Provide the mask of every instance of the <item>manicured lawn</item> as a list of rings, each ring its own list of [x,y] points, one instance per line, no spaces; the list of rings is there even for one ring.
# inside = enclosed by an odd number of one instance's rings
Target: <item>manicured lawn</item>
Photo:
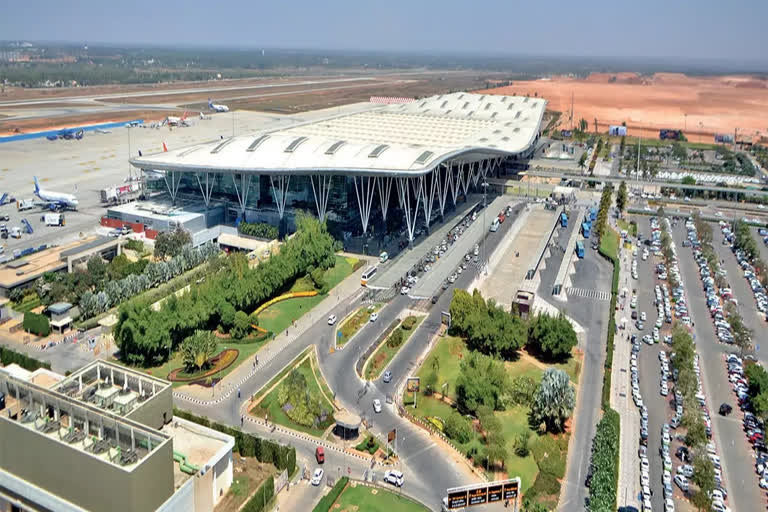
[[[12,309],[21,313],[25,313],[30,311],[41,305],[41,302],[37,294],[28,294],[19,302],[10,302]]]
[[[325,299],[328,295],[319,295],[312,297],[307,297],[284,300],[269,307],[259,314],[259,326],[280,335],[295,321]],[[350,258],[336,255],[336,265],[325,272],[325,278],[330,290],[353,272],[354,264],[358,261],[354,258]],[[298,279],[289,291],[293,292],[300,291],[307,291],[312,289],[304,279]]]
[[[518,435],[524,435],[529,437],[529,443],[535,435],[530,429],[528,425],[528,419],[529,407],[517,406],[505,411],[497,412],[496,415],[501,422],[508,455],[505,461],[505,467],[511,476],[520,476],[521,480],[522,491],[524,492],[532,485],[539,471],[538,467],[532,453],[530,453],[525,457],[520,457],[514,453],[515,440]]]
[[[505,365],[508,374],[511,379],[522,376],[530,377],[537,382],[541,380],[544,370],[533,363],[531,360],[519,359],[518,361],[512,362],[506,362]]]
[[[370,321],[371,314],[381,308],[381,304],[375,304],[373,307],[367,306],[360,307],[357,311],[346,319],[340,326],[337,331],[336,342],[337,346],[342,346],[348,341],[363,327]]]
[[[268,421],[318,437],[322,435],[325,430],[333,421],[332,411],[334,410],[331,404],[321,392],[321,384],[319,384],[312,370],[310,358],[307,358],[295,368],[304,375],[307,383],[307,389],[310,393],[314,393],[320,397],[324,409],[330,412],[328,419],[318,428],[312,427],[308,427],[294,423],[287,415],[279,402],[278,397],[280,387],[285,384],[281,383],[268,394],[264,398],[256,407],[251,410],[251,414],[263,418],[268,415]],[[322,378],[319,372],[318,373],[318,378]]]
[[[372,488],[360,485],[354,486],[348,485],[337,500],[332,509],[335,512],[428,512],[428,508],[404,496],[379,488]]]
[[[402,329],[402,325],[395,330],[401,329],[403,333],[403,341],[398,347],[391,347],[387,345],[387,341],[383,342],[369,360],[365,368],[364,374],[366,379],[371,380],[375,380],[387,366],[398,352],[408,341],[420,324],[424,316],[416,317],[416,321],[412,329],[408,330]]]
[[[467,356],[468,352],[466,345],[462,338],[454,336],[445,336],[439,340],[417,373],[421,379],[425,379],[427,374],[432,371],[433,360],[437,359],[439,364],[438,379],[438,383],[450,382],[446,395],[452,399],[455,399],[455,383],[460,372],[460,362]]]
[[[618,233],[610,227],[606,225],[606,231],[601,238],[600,243],[600,247],[606,254],[616,256],[618,255],[619,239]]]
[[[579,375],[582,367],[582,362],[583,356],[572,353],[572,355],[565,363],[557,363],[548,365],[564,371],[569,375],[570,379],[574,384],[578,384]]]
[[[632,224],[624,220],[620,219],[617,222],[620,229],[625,230],[633,237],[637,237],[637,224]]]

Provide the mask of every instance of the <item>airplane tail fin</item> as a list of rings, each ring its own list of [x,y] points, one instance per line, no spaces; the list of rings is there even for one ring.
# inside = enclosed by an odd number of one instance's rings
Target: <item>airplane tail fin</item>
[[[162,143],[163,150],[164,152],[168,152],[168,148],[166,143],[164,140]]]
[[[211,98],[208,98],[208,107],[209,109],[213,109],[213,106]]]
[[[38,179],[35,175],[34,179],[35,191],[35,193],[39,192],[40,189]]]

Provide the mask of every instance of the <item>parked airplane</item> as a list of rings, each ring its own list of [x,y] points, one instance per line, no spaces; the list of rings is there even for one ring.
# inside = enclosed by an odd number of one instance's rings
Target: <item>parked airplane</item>
[[[186,125],[186,121],[188,113],[184,112],[183,117],[169,116],[165,119],[163,124],[166,124],[170,126],[182,126]]]
[[[34,192],[37,197],[43,201],[43,206],[45,207],[65,209],[67,208],[76,210],[78,205],[78,200],[73,194],[69,194],[45,190],[41,189],[39,185],[38,179],[35,175],[34,180],[35,188]]]
[[[218,112],[227,112],[229,111],[229,107],[225,105],[219,104],[213,104],[211,99],[209,97],[208,102],[208,108],[211,110]]]

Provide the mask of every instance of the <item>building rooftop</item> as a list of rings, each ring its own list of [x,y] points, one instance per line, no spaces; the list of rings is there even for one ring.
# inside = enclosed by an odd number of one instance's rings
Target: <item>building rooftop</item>
[[[72,304],[65,302],[58,302],[48,306],[48,311],[54,314],[64,314],[72,308]]]
[[[453,93],[428,98],[408,103],[383,106],[377,109],[294,125],[288,128],[254,133],[196,145],[132,159],[131,163],[138,168],[150,170],[209,171],[219,172],[298,173],[323,170],[353,174],[420,174],[428,172],[444,161],[465,156],[470,159],[479,156],[502,156],[524,152],[536,138],[547,102],[540,98],[462,93]]]
[[[161,432],[172,438],[174,452],[184,457],[187,465],[187,471],[182,470],[182,464],[174,464],[174,484],[177,489],[190,475],[189,468],[202,468],[218,459],[217,455],[223,450],[232,449],[234,445],[234,438],[175,416],[171,422],[163,426]]]

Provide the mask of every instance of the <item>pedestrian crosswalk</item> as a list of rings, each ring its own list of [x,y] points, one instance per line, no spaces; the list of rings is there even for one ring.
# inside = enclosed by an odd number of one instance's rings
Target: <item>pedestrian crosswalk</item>
[[[570,296],[574,296],[606,301],[610,300],[611,294],[608,292],[589,289],[577,288],[566,288],[566,294]]]

